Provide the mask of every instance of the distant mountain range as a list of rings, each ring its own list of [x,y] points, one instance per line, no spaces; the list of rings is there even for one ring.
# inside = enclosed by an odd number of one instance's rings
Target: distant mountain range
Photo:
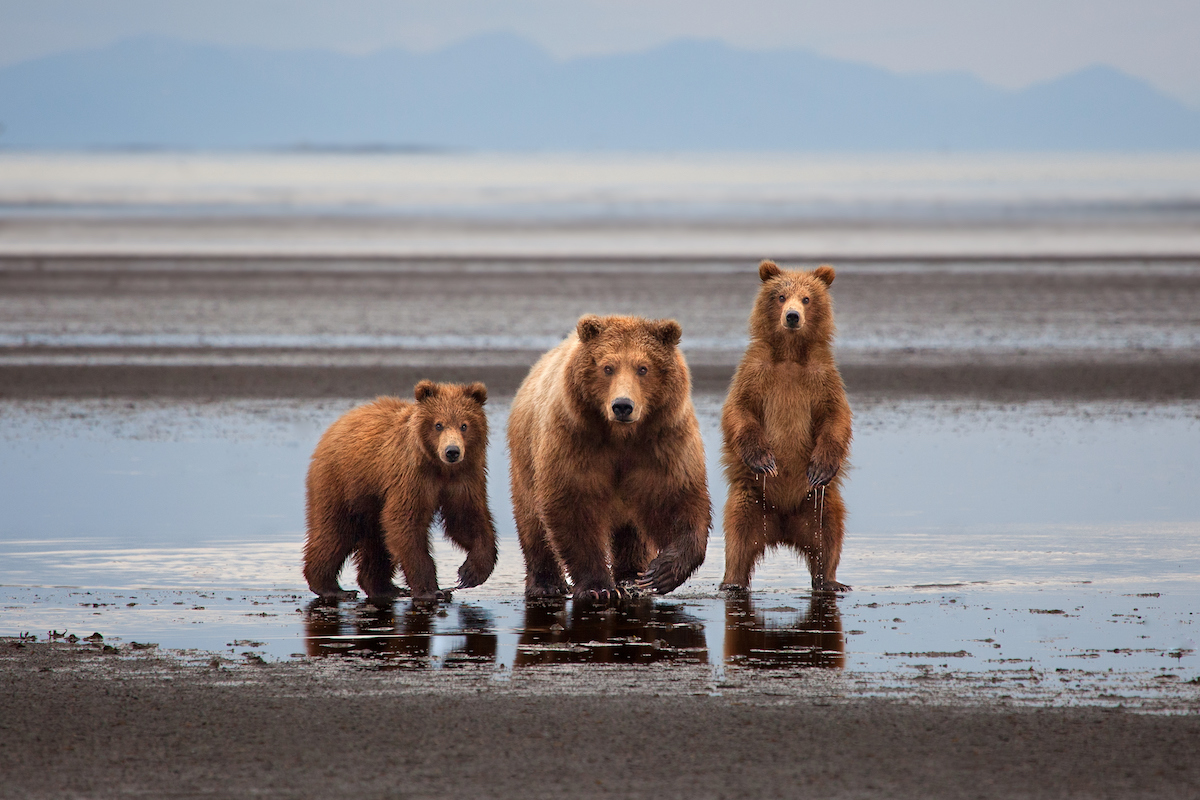
[[[1001,90],[965,73],[906,75],[798,51],[750,52],[707,41],[678,41],[644,52],[558,61],[528,41],[509,35],[487,35],[424,55],[391,48],[361,57],[318,51],[277,51],[209,46],[162,39],[133,39],[103,49],[65,53],[0,68],[0,146],[50,148],[133,147],[176,148],[430,148],[504,150],[706,150],[873,151],[958,150],[1200,150],[1200,113],[1162,94],[1143,81],[1101,65],[1019,91]]]

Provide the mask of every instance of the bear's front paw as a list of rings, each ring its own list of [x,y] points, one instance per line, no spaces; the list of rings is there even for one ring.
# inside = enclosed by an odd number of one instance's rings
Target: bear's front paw
[[[635,587],[642,592],[658,594],[666,594],[673,590],[683,583],[691,572],[685,569],[678,559],[668,554],[664,553],[653,560],[644,572],[640,575]]]
[[[469,559],[460,566],[458,571],[459,581],[455,589],[463,589],[476,587],[485,582],[492,572],[491,564],[478,564]]]
[[[356,599],[360,593],[356,590],[345,590],[338,587],[334,589],[318,592],[319,600],[329,604],[335,605],[342,601],[348,601]]]
[[[772,477],[777,476],[777,466],[775,458],[772,452],[766,449],[761,449],[748,454],[744,461],[754,474],[765,474]]]
[[[614,586],[595,585],[591,586],[583,586],[575,585],[572,598],[577,602],[605,605],[613,604],[622,599],[622,592]]]
[[[810,487],[826,486],[837,474],[840,468],[839,463],[813,461],[809,466],[807,472],[808,483]]]
[[[568,588],[564,582],[559,581],[557,582],[536,582],[528,583],[525,592],[526,599],[551,599],[564,597],[570,593]]]

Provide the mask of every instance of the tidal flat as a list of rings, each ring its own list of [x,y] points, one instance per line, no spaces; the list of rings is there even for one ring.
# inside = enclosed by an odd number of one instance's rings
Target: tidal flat
[[[724,387],[743,346],[755,265],[720,261],[692,264],[345,263],[37,258],[5,259],[0,280],[0,472],[5,512],[0,522],[1,796],[192,795],[297,797],[352,790],[363,796],[558,796],[583,786],[598,796],[792,796],[798,787],[828,796],[1193,796],[1200,788],[1200,762],[1192,752],[1200,711],[1200,494],[1200,263],[846,263],[833,288],[856,430],[845,495],[850,517],[839,579],[855,587],[845,595],[813,595],[804,564],[786,550],[767,557],[748,596],[723,596],[719,416]],[[586,310],[679,317],[695,382],[716,520],[704,566],[675,593],[602,610],[523,600],[523,568],[510,513],[504,431],[512,391],[528,365]],[[437,607],[314,606],[300,574],[304,470],[319,435],[343,411],[380,393],[406,394],[424,377],[490,382],[489,494],[500,537],[500,561],[490,581]],[[448,584],[461,555],[434,533],[439,573]]]

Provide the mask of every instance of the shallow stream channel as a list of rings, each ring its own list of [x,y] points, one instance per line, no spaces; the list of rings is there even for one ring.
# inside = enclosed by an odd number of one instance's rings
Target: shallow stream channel
[[[356,602],[318,608],[301,575],[305,470],[320,432],[354,401],[6,401],[0,408],[0,636],[64,640],[121,654],[153,649],[185,659],[235,663],[348,658],[377,669],[449,670],[467,664],[493,669],[497,680],[553,665],[707,664],[718,687],[728,672],[786,677],[816,670],[839,673],[876,693],[946,677],[995,697],[1054,703],[1150,703],[1200,681],[1200,407],[1194,404],[859,402],[845,495],[850,517],[839,579],[855,587],[844,595],[813,595],[804,563],[791,551],[775,551],[758,567],[750,596],[726,597],[717,591],[725,559],[720,521],[726,486],[718,463],[720,397],[698,396],[716,520],[704,566],[676,592],[602,610],[523,600],[523,565],[511,514],[504,435],[508,400],[490,402],[490,501],[500,537],[500,561],[490,581],[435,608],[419,608],[402,598],[387,610]],[[449,585],[462,555],[434,532],[441,581]],[[351,565],[341,583],[355,585]]]

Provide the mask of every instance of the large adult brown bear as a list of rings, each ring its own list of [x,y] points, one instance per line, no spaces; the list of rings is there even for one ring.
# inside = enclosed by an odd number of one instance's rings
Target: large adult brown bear
[[[851,437],[852,415],[831,347],[835,328],[829,287],[836,276],[833,268],[824,264],[813,271],[785,271],[769,260],[758,266],[762,285],[750,318],[750,343],[736,372],[722,413],[723,461],[730,489],[724,512],[726,567],[722,588],[748,588],[754,567],[768,546],[788,545],[805,555],[815,590],[842,591],[851,588],[835,580],[844,536],[845,509],[840,491],[841,471],[847,459]]]
[[[608,601],[634,588],[663,594],[677,588],[703,563],[711,520],[703,447],[691,399],[689,370],[677,346],[682,332],[677,322],[624,316],[580,318],[575,332],[536,363],[514,398],[508,429],[514,514],[526,565],[526,596],[547,597],[567,594],[564,567],[574,585],[574,597]]]
[[[325,432],[314,453],[307,478],[307,534],[304,573],[312,591],[324,598],[343,599],[356,595],[341,588],[336,578],[345,560],[353,553],[357,567],[359,585],[372,601],[391,600],[402,593],[392,580],[398,565],[415,600],[431,600],[449,596],[438,588],[435,564],[430,551],[429,529],[435,514],[441,514],[447,538],[468,553],[459,571],[459,589],[480,585],[490,576],[497,559],[496,537],[486,494],[487,421],[483,408],[488,393],[482,382],[469,385],[438,384],[425,380],[415,385],[415,404],[386,396],[346,413]]]

